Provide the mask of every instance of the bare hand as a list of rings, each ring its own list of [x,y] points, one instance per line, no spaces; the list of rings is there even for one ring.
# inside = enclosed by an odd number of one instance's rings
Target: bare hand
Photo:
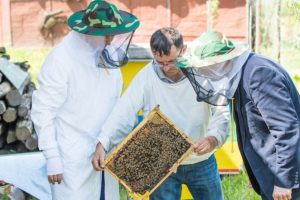
[[[277,187],[279,186],[274,186],[273,195],[272,195],[274,200],[291,200],[292,198],[292,189]]]
[[[60,184],[63,178],[63,175],[61,174],[58,174],[54,175],[48,175],[48,179],[49,183],[53,184],[57,183]]]
[[[104,169],[104,159],[106,155],[105,151],[101,143],[99,142],[96,147],[96,149],[92,160],[92,164],[95,170],[98,171],[103,171]]]
[[[218,143],[217,139],[216,138],[212,136],[208,136],[208,137],[203,138],[195,142],[194,147],[194,152],[200,155],[211,152],[212,151],[217,147]]]

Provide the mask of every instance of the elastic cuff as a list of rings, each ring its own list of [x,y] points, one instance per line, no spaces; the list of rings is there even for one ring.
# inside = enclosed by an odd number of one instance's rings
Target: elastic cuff
[[[43,153],[46,159],[49,159],[55,157],[59,157],[60,155],[58,149],[54,148],[51,149],[43,150]]]
[[[208,133],[206,136],[206,137],[211,136],[215,137],[216,138],[218,143],[216,148],[220,148],[223,144],[221,140],[221,138],[219,134]]]
[[[60,157],[54,157],[47,159],[47,171],[48,175],[53,175],[62,174],[63,172],[63,166],[62,161]]]
[[[107,152],[111,149],[109,147],[110,145],[109,138],[105,137],[103,137],[99,136],[97,139],[102,145],[106,152]]]

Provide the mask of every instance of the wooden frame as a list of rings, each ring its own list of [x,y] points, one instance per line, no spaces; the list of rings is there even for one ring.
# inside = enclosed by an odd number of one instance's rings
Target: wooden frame
[[[149,197],[151,193],[153,193],[156,188],[163,183],[163,181],[167,179],[177,168],[184,159],[189,156],[193,149],[193,144],[192,140],[176,127],[164,114],[160,112],[159,107],[160,106],[156,106],[144,119],[117,147],[105,160],[105,169],[113,175],[130,193],[132,193],[135,198],[140,199],[145,199]],[[114,159],[116,159],[119,152],[121,152],[125,149],[127,144],[131,145],[134,141],[135,138],[141,135],[136,136],[139,131],[150,121],[159,119],[156,117],[160,118],[158,122],[163,122],[167,124],[168,128],[172,128],[175,129],[177,135],[176,136],[186,144],[185,148],[183,153],[178,155],[179,159],[174,163],[172,162],[173,166],[165,170],[166,175],[162,176],[160,180],[156,180],[159,182],[153,187],[143,193],[135,192],[129,184],[118,176],[114,170],[110,165],[113,161],[112,166],[114,166]],[[139,139],[143,139],[148,141],[149,138],[145,138],[139,137]],[[134,163],[139,163],[136,159]],[[129,161],[134,159],[130,158]],[[174,148],[175,146],[177,144],[174,144]]]

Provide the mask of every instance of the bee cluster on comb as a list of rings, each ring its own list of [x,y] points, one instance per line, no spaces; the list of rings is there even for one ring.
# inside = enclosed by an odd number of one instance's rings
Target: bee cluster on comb
[[[137,197],[143,199],[149,196],[178,166],[183,159],[191,153],[192,142],[186,135],[175,127],[173,123],[162,114],[157,105],[149,114],[115,150],[111,154],[106,160],[106,169],[122,183],[126,189]]]

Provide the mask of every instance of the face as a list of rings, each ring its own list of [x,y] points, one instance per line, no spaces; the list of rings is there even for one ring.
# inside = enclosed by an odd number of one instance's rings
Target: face
[[[177,49],[174,45],[171,47],[170,54],[168,55],[159,55],[159,52],[153,52],[153,55],[155,60],[158,64],[166,76],[171,79],[175,81],[180,79],[181,78],[183,74],[181,70],[175,66],[175,61],[178,56],[185,50],[185,47],[182,48],[184,49]]]
[[[114,37],[115,36],[105,36],[105,43],[106,45],[110,45]]]
[[[231,71],[232,67],[232,65],[230,65],[230,61],[224,61],[226,62],[219,63],[212,65],[199,68],[197,70],[198,73],[203,75],[204,76],[213,80],[219,80],[221,79]]]

